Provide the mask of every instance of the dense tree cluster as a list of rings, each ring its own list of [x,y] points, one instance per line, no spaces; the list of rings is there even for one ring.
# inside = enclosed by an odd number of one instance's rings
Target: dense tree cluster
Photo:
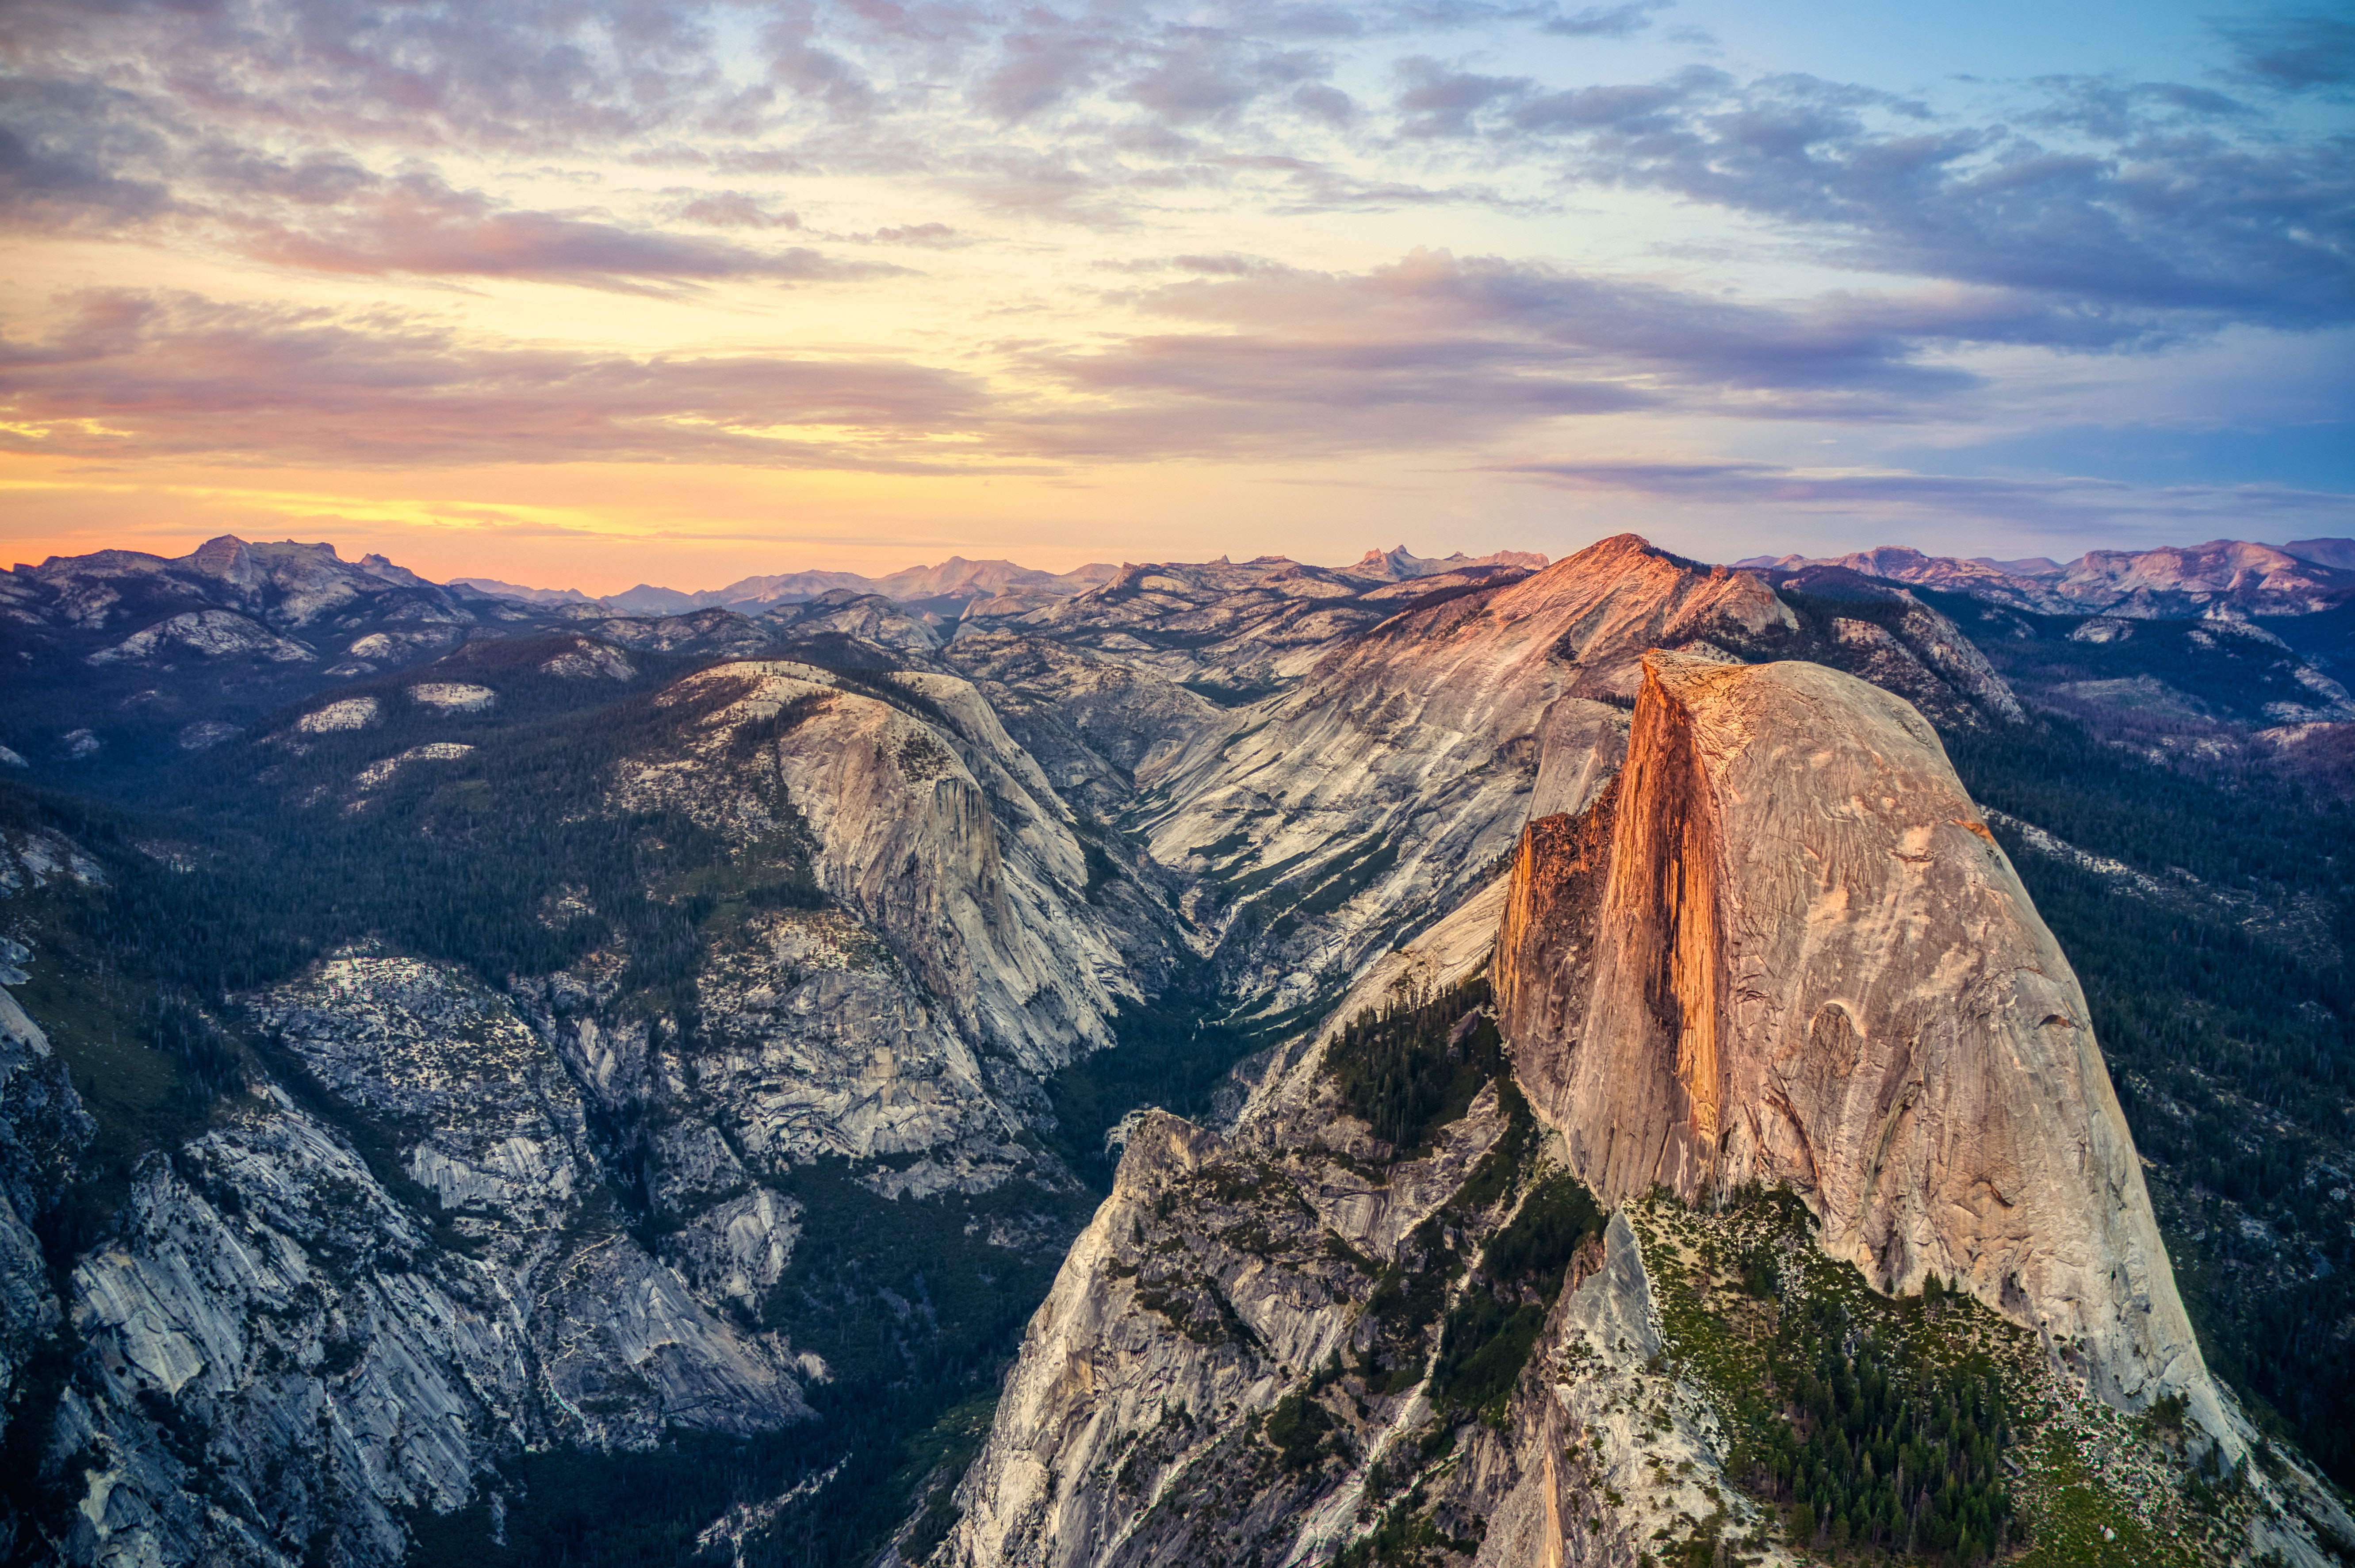
[[[1857,1333],[1838,1302],[1812,1302],[1795,1313],[1803,1326],[1797,1335],[1779,1334],[1771,1371],[1788,1419],[1768,1425],[1765,1437],[1750,1449],[1748,1484],[1763,1496],[1789,1505],[1786,1516],[1794,1541],[1833,1548],[1871,1547],[1965,1564],[1990,1561],[2009,1541],[2013,1509],[1997,1465],[2009,1434],[1998,1381],[1986,1369],[1938,1371],[1886,1349],[1869,1334]]]
[[[1490,981],[1480,975],[1433,996],[1412,996],[1364,1012],[1347,1024],[1327,1056],[1348,1107],[1369,1124],[1374,1134],[1402,1155],[1427,1147],[1439,1128],[1462,1116],[1478,1092],[1503,1066],[1502,1040],[1493,1020],[1478,1011],[1490,1002]]]
[[[1474,1282],[1447,1315],[1432,1382],[1432,1399],[1436,1409],[1472,1412],[1497,1423],[1580,1247],[1600,1239],[1606,1217],[1589,1191],[1569,1173],[1557,1170],[1540,1177],[1508,1222],[1490,1238],[1481,1253]]]

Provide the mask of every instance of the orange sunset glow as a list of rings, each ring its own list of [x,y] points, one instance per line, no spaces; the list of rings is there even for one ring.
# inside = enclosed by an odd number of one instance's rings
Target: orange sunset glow
[[[0,275],[0,486],[16,560],[117,546],[177,556],[215,533],[325,539],[415,565],[602,591],[814,566],[879,571],[960,552],[1060,570],[1087,560],[1525,548],[1558,553],[1625,526],[1703,556],[1882,541],[2003,550],[2326,533],[2349,526],[2345,110],[2326,32],[2163,6],[2127,30],[2071,25],[2020,5],[1903,24],[1859,5],[1779,28],[1737,5],[979,8],[905,5],[293,9],[260,3],[158,8],[20,5],[0,18],[9,79],[0,155],[8,237]]]

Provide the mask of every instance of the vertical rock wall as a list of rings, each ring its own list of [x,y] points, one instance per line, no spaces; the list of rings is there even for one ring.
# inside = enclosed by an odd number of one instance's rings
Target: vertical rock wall
[[[1814,664],[1731,667],[1656,653],[1647,658],[1625,771],[1604,800],[1581,818],[1547,817],[1525,831],[1499,941],[1498,996],[1518,1072],[1541,1114],[1562,1132],[1575,1169],[1609,1203],[1662,1183],[1689,1200],[1750,1179],[1791,1183],[1823,1219],[1823,1245],[1886,1290],[1913,1291],[1934,1270],[2041,1332],[2104,1396],[2130,1406],[2184,1391],[2220,1432],[2223,1424],[2153,1221],[2139,1167],[2073,976],[1921,716],[1899,698]]]

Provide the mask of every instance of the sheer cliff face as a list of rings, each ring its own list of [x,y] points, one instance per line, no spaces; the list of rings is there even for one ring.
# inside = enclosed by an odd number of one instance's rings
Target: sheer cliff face
[[[1688,1200],[1751,1180],[1791,1183],[1823,1220],[1822,1245],[1887,1290],[1913,1290],[1933,1271],[2039,1330],[2109,1399],[2136,1406],[2169,1391],[2212,1399],[2077,981],[1919,713],[1884,691],[1813,664],[1726,667],[1657,654],[1646,659],[1625,770],[1591,812],[1534,820],[1524,832],[1498,946],[1499,1005],[1518,1073],[1540,1115],[1562,1131],[1573,1168],[1609,1203],[1665,1185]]]
[[[1207,883],[1199,916],[1236,932],[1235,964],[1292,1007],[1309,998],[1280,989],[1319,971],[1359,972],[1408,920],[1455,905],[1510,850],[1535,791],[1570,805],[1595,784],[1591,759],[1615,760],[1620,702],[1635,692],[1645,649],[1752,640],[1796,626],[1789,609],[1753,576],[1686,563],[1626,535],[1603,541],[1526,579],[1408,611],[1331,649],[1294,688],[1243,710],[1137,774],[1146,793],[1132,816],[1160,861],[1197,871]]]

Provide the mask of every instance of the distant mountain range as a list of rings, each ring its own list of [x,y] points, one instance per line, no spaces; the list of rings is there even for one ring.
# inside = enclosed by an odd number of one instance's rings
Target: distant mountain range
[[[2011,560],[1931,556],[1906,547],[1881,547],[1835,557],[1754,556],[1732,563],[1739,569],[1788,572],[1812,568],[1839,568],[1870,577],[1958,592],[2046,614],[2114,613],[2141,619],[2222,611],[2264,615],[2310,613],[2332,608],[2355,595],[2355,539],[2321,538],[2280,546],[2222,539],[2187,547],[2163,547],[2145,551],[2095,550],[2062,565],[2042,557]]]
[[[802,603],[841,590],[944,609],[1018,592],[1045,598],[1067,597],[1114,579],[1122,569],[1106,563],[1090,563],[1060,574],[1039,571],[1003,560],[972,560],[954,555],[936,565],[911,567],[877,578],[847,571],[812,571],[747,577],[719,589],[689,592],[644,583],[598,601],[576,590],[532,588],[486,578],[459,578],[452,582],[496,597],[537,604],[598,603],[634,614],[675,614],[703,608],[725,608],[751,613],[774,604]],[[1349,575],[1392,582],[1474,567],[1503,564],[1541,569],[1549,558],[1534,552],[1503,551],[1475,559],[1458,552],[1444,559],[1419,558],[1402,548],[1370,551],[1346,571]],[[1259,566],[1290,564],[1285,557],[1262,557],[1248,564]]]
[[[2355,595],[2355,539],[2325,538],[2278,545],[2226,539],[2137,551],[2097,549],[2063,563],[2042,556],[2006,560],[1932,555],[1907,546],[1883,546],[1837,556],[1752,556],[1731,563],[1739,570],[1786,572],[1831,566],[1888,581],[1965,593],[2018,609],[2050,614],[2113,613],[2141,619],[2221,612],[2261,615],[2302,614],[2329,609]],[[872,577],[848,571],[812,571],[751,576],[717,589],[686,591],[645,583],[601,598],[572,589],[546,589],[480,577],[454,578],[449,585],[532,606],[597,604],[630,614],[675,614],[716,607],[753,614],[771,606],[808,603],[835,591],[876,595],[918,608],[932,622],[958,618],[973,603],[1023,598],[1036,606],[1114,581],[1124,569],[1098,562],[1057,574],[1002,560],[972,560],[955,555],[939,563]],[[1549,559],[1540,553],[1507,550],[1479,557],[1422,558],[1402,548],[1371,551],[1348,567],[1323,569],[1348,577],[1396,582],[1491,565],[1541,569]],[[1261,557],[1241,565],[1263,570],[1295,565],[1284,557]],[[1232,566],[1224,557],[1205,566]]]

